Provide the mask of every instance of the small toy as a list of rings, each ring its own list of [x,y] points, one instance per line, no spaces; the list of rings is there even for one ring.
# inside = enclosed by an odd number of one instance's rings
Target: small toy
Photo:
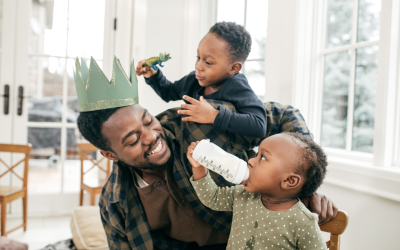
[[[152,68],[157,71],[158,69],[159,68],[155,65],[159,64],[161,68],[162,67],[165,67],[162,64],[162,62],[165,62],[172,58],[168,54],[164,53],[163,55],[161,52],[159,57],[152,57],[146,60],[144,64],[143,63],[143,67],[147,66]]]

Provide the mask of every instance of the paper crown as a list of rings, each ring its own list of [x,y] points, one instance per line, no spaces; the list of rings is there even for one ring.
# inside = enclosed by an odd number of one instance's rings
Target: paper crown
[[[128,78],[119,61],[114,55],[112,78],[110,82],[93,58],[91,58],[89,70],[83,59],[82,58],[80,64],[78,58],[76,59],[74,75],[74,79],[80,108],[80,112],[84,112],[133,105],[138,103],[138,86],[133,60],[130,66],[130,77]]]

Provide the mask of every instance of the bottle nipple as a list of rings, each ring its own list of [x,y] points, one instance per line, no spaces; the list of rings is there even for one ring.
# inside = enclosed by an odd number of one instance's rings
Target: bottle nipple
[[[247,167],[244,175],[243,180],[247,180],[249,177],[249,170]]]

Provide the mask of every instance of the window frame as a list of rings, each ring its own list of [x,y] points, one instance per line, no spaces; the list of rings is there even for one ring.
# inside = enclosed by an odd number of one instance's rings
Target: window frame
[[[294,85],[294,105],[300,108],[307,119],[309,125],[314,134],[316,142],[320,143],[322,116],[323,80],[324,74],[324,56],[331,53],[351,50],[351,62],[348,105],[348,116],[346,142],[346,150],[324,147],[328,155],[370,162],[377,166],[394,166],[395,155],[393,151],[389,157],[383,155],[389,154],[381,152],[380,148],[391,146],[394,150],[398,149],[397,140],[390,139],[395,132],[395,126],[387,126],[396,123],[397,128],[396,137],[400,139],[400,119],[396,119],[400,113],[400,100],[396,100],[395,92],[399,92],[399,83],[396,71],[400,57],[397,52],[400,47],[395,45],[399,40],[398,32],[392,32],[399,28],[399,18],[395,16],[391,8],[395,9],[398,4],[395,0],[382,1],[381,10],[380,39],[366,42],[357,42],[357,34],[358,0],[354,1],[353,7],[351,44],[325,49],[327,10],[327,0],[319,1],[314,0],[299,6],[298,17],[299,24],[297,34],[312,34],[303,38],[297,35],[296,50],[296,61]],[[376,101],[374,147],[372,154],[353,151],[351,149],[354,103],[355,69],[356,49],[378,44],[378,76]],[[389,116],[390,112],[379,112],[383,107],[388,108],[392,103],[397,103],[397,107],[389,109],[397,116]],[[389,131],[383,131],[385,137],[379,136],[385,126]],[[387,82],[389,74],[393,78],[390,83]],[[389,62],[391,66],[389,70],[384,68]],[[390,49],[382,48],[391,44]],[[389,93],[389,89],[396,90]],[[311,17],[307,17],[311,13]]]
[[[373,154],[327,148],[323,148],[328,156],[328,173],[324,181],[326,183],[394,200],[400,201],[400,99],[400,81],[399,77],[400,63],[400,18],[398,14],[400,10],[400,2],[396,0],[381,1],[379,52],[378,50],[377,89],[374,134],[374,143]],[[320,143],[322,108],[322,87],[324,56],[321,52],[325,50],[326,10],[328,0],[314,0],[298,3],[296,19],[295,59],[293,89],[293,105],[300,109],[310,129],[314,134],[316,143]]]

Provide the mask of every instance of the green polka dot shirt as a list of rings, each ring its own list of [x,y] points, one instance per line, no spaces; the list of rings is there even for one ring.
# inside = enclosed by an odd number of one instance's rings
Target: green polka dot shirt
[[[310,212],[300,200],[291,208],[285,211],[278,212],[269,210],[265,208],[261,201],[261,195],[247,192],[242,185],[219,188],[208,173],[205,177],[195,182],[191,177],[191,182],[198,196],[202,203],[213,210],[222,211],[233,211],[233,219],[227,249],[246,249],[250,250],[267,249],[300,249],[304,250],[315,249],[327,249],[319,228],[317,215]]]

